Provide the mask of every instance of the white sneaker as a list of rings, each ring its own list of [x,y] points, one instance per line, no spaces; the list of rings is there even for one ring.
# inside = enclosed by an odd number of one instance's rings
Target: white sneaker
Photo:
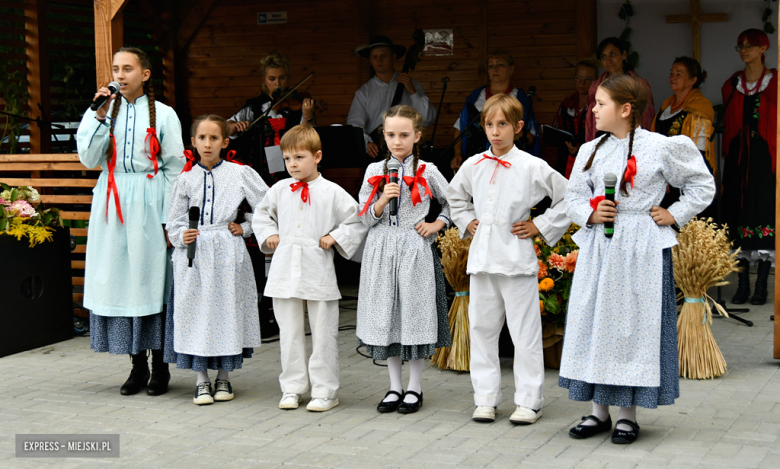
[[[340,404],[338,398],[331,399],[317,398],[313,398],[307,406],[307,410],[317,412],[323,412],[331,409]]]
[[[204,382],[197,385],[196,388],[195,394],[193,398],[193,403],[197,405],[208,405],[214,402],[211,391],[211,382]]]
[[[289,393],[284,393],[282,398],[279,403],[279,409],[296,409],[299,407],[299,403],[303,401],[299,394]]]
[[[516,410],[509,419],[511,423],[521,425],[529,425],[537,421],[542,415],[542,410],[540,409],[535,411],[535,410],[522,406],[518,405]]]
[[[479,422],[491,422],[495,421],[495,415],[496,411],[495,407],[485,406],[477,406],[472,416],[472,420]]]

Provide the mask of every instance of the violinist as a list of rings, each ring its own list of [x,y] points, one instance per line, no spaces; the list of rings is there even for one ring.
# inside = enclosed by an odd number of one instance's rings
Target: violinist
[[[273,103],[274,91],[278,89],[284,90],[289,86],[290,68],[289,60],[280,50],[272,50],[264,54],[261,60],[260,71],[263,78],[261,95],[246,101],[245,106],[227,120],[231,139],[236,138],[240,132],[246,131],[255,119],[264,113]],[[278,141],[286,130],[298,125],[314,126],[316,124],[314,102],[310,97],[303,97],[299,108],[284,102],[281,106],[276,106],[268,115],[271,126],[274,130],[275,135],[269,135],[265,146],[278,145]]]
[[[436,113],[420,82],[410,77],[408,73],[398,73],[395,69],[395,60],[402,58],[406,52],[406,47],[394,44],[387,36],[377,36],[371,40],[368,46],[356,51],[361,57],[368,59],[375,75],[356,92],[347,119],[347,124],[363,128],[367,154],[375,159],[379,153],[378,145],[381,140],[372,135],[383,122],[383,117],[385,110],[390,109],[398,84],[402,84],[405,88],[400,103],[408,105],[417,110],[423,118],[423,126],[426,127],[433,123]]]

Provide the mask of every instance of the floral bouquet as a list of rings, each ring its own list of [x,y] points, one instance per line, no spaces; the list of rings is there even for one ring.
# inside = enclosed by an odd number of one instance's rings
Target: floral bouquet
[[[54,228],[63,226],[63,222],[58,209],[54,208],[46,209],[40,201],[40,196],[35,189],[27,186],[21,186],[14,188],[0,182],[2,189],[0,196],[0,235],[12,235],[19,241],[24,237],[28,238],[31,247],[43,242],[52,240]]]
[[[545,365],[552,368],[558,368],[560,361],[560,346],[556,349],[552,347],[562,342],[569,296],[579,250],[578,246],[572,241],[571,236],[580,228],[573,223],[558,243],[552,247],[548,246],[540,236],[535,237],[534,243],[539,269],[538,275],[539,285],[539,297],[543,328],[542,330],[543,344],[545,351]]]
[[[452,346],[437,349],[431,361],[442,369],[447,369],[461,371],[469,371],[470,357],[470,343],[468,313],[469,299],[469,276],[466,272],[470,245],[473,238],[461,239],[457,228],[449,228],[444,234],[440,234],[437,239],[442,255],[442,266],[446,278],[455,291],[456,295],[449,311],[449,321],[452,340]]]

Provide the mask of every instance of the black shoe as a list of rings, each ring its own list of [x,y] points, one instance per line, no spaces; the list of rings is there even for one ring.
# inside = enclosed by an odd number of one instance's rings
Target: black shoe
[[[745,258],[739,258],[737,262],[737,267],[741,269],[738,274],[738,287],[736,292],[731,301],[732,304],[746,304],[751,292],[749,278],[749,272],[750,262]]]
[[[165,394],[168,390],[168,386],[170,379],[169,364],[163,361],[163,350],[152,350],[152,367],[151,378],[149,381],[147,389],[147,395],[154,396]]]
[[[638,438],[638,434],[640,429],[639,425],[635,422],[625,419],[621,419],[616,422],[616,427],[612,435],[612,443],[617,444],[629,444],[634,442]],[[617,429],[617,425],[622,424],[629,425],[632,429],[631,431],[621,430]]]
[[[593,415],[588,415],[590,416],[582,417],[582,421],[592,420],[596,422],[596,425],[591,425],[587,426],[580,424],[569,430],[569,436],[575,439],[586,439],[598,434],[610,431],[612,428],[611,416],[608,415],[608,417],[604,422]]]
[[[231,383],[227,380],[215,379],[215,391],[213,395],[214,401],[229,401],[234,399],[234,395]]]
[[[755,287],[754,294],[751,300],[751,305],[762,305],[766,303],[768,294],[767,286],[769,273],[771,268],[771,261],[767,260],[759,260],[758,262],[757,277]]]
[[[391,390],[386,393],[386,394],[382,401],[378,404],[377,408],[378,412],[383,413],[388,413],[395,412],[402,401],[403,397],[403,390],[401,393]],[[383,400],[392,394],[398,396],[398,400],[394,401],[385,401]]]
[[[127,396],[139,393],[142,388],[146,386],[150,378],[150,374],[147,361],[146,350],[136,355],[131,355],[131,359],[133,366],[129,377],[120,389],[120,393]]]
[[[398,405],[397,412],[405,414],[414,413],[418,411],[421,407],[423,403],[423,393],[417,393],[413,391],[406,391],[405,395],[410,394],[417,397],[419,399],[413,403],[402,402]]]

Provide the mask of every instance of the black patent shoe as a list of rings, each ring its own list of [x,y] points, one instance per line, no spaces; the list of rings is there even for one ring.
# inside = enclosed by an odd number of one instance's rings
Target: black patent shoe
[[[151,396],[156,396],[164,394],[168,392],[168,386],[171,376],[166,364],[165,369],[160,369],[154,368],[151,374],[151,378],[148,383],[147,390],[147,394]]]
[[[417,401],[413,403],[401,402],[398,407],[397,412],[405,414],[414,413],[418,411],[421,407],[423,403],[423,393],[417,393],[413,391],[406,391],[405,395],[410,394],[417,397]]]
[[[143,352],[136,355],[131,355],[133,366],[129,377],[120,390],[120,394],[127,396],[139,393],[142,388],[146,386],[150,378],[150,374],[146,354],[147,353]]]
[[[745,304],[748,300],[751,293],[749,277],[749,272],[750,262],[745,258],[739,258],[737,261],[737,267],[741,269],[738,273],[738,283],[737,290],[731,301],[732,304]]]
[[[635,422],[625,419],[621,419],[616,422],[616,426],[611,438],[613,444],[630,444],[634,442],[638,438],[638,434],[640,429],[639,425]],[[629,425],[633,430],[628,431],[624,430],[620,430],[616,427],[621,424]]]
[[[768,295],[768,277],[770,273],[771,265],[771,261],[767,260],[758,260],[757,276],[754,293],[751,299],[751,305],[762,305],[766,303]]]
[[[584,439],[589,438],[597,434],[608,432],[612,429],[612,425],[611,416],[608,415],[608,417],[604,422],[593,415],[588,415],[590,416],[582,417],[582,421],[592,420],[596,422],[596,425],[584,425],[580,424],[575,427],[570,429],[569,436],[575,439]]]
[[[378,404],[377,408],[378,412],[383,413],[388,413],[395,412],[403,399],[403,390],[401,393],[391,390],[386,393],[386,394],[382,401]],[[385,401],[383,400],[392,394],[398,396],[398,399],[394,401]]]

